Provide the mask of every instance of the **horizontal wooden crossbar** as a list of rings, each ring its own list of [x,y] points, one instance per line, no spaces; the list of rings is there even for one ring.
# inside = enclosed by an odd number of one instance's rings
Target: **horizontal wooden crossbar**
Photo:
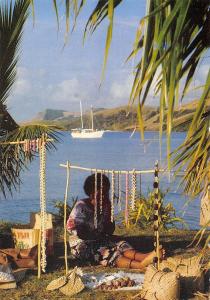
[[[148,170],[135,170],[135,169],[127,171],[125,170],[112,170],[106,169],[88,168],[79,166],[75,166],[68,164],[60,164],[60,167],[68,168],[72,169],[76,169],[80,170],[89,171],[110,173],[115,172],[113,173],[128,174],[126,173],[133,174],[135,172],[137,174],[145,174],[154,173],[155,170],[154,169]],[[160,168],[159,172],[164,172],[167,170],[161,169]]]

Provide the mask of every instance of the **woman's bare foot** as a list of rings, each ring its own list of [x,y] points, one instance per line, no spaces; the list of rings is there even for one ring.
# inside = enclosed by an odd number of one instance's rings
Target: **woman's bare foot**
[[[148,255],[141,261],[142,267],[146,267],[147,266],[153,262],[154,257],[158,256],[157,255],[155,250],[151,251],[153,252],[148,253]],[[165,257],[165,250],[160,244],[159,251],[159,256],[162,261]]]
[[[153,262],[153,258],[156,257],[156,251],[153,251],[149,253],[145,254],[140,253],[136,252],[135,257],[135,258],[139,258],[139,260],[130,258],[128,257],[132,257],[134,256],[132,251],[128,250],[127,252],[117,258],[116,262],[116,266],[120,268],[125,268],[138,269],[142,271],[144,271],[147,266]],[[165,249],[161,248],[163,247],[161,245],[159,248],[159,256],[161,260],[164,259],[165,255]]]
[[[141,262],[134,260],[128,258],[122,255],[123,256],[119,256],[116,261],[116,266],[120,268],[133,269],[137,269],[141,271],[142,272],[146,271],[145,270],[144,266],[143,268]]]

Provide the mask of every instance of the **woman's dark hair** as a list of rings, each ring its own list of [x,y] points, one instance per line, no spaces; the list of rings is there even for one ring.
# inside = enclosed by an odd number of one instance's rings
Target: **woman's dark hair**
[[[93,175],[88,176],[85,181],[84,183],[84,187],[83,187],[86,194],[87,195],[89,196],[95,192],[95,174],[91,174]],[[103,173],[102,178],[102,186],[108,190],[110,189],[110,183],[109,178],[105,175]],[[101,186],[101,173],[97,173],[97,190],[100,190]]]

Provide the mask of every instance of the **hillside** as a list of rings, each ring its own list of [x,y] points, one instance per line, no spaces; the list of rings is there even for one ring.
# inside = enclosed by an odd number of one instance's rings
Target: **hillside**
[[[101,129],[112,130],[133,130],[138,122],[136,108],[132,106],[129,110],[127,106],[116,107],[118,108],[105,109],[101,108],[94,111],[94,124],[95,128]],[[37,121],[50,124],[54,124],[62,126],[67,130],[74,128],[80,127],[80,116],[79,112],[77,113],[68,112],[63,110],[58,110],[48,109],[43,112],[38,114],[32,121],[37,123]],[[187,121],[191,120],[193,114],[198,103],[199,102],[195,100],[176,109],[174,115],[174,130],[179,131],[185,131],[188,125]],[[145,124],[145,130],[153,131],[157,131],[159,128],[159,108],[149,106],[145,106],[143,110],[143,116]],[[90,111],[83,114],[84,127],[90,127]],[[208,109],[210,109],[210,99],[208,99]]]

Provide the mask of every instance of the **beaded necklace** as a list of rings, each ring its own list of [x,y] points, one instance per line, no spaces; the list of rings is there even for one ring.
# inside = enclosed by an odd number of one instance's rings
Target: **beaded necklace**
[[[113,170],[111,172],[111,222],[115,221],[114,220],[114,195],[115,179],[115,174]]]
[[[39,150],[40,152],[40,198],[41,218],[41,267],[43,272],[46,272],[46,264],[47,266],[46,257],[46,148],[45,137],[44,134],[41,140],[41,146]]]
[[[136,202],[135,204],[136,198],[136,174],[135,170],[133,170],[132,175],[132,182],[131,197],[131,209],[134,210],[135,208],[135,206]]]
[[[156,253],[156,257],[154,257],[153,262],[154,266],[158,269],[159,269],[160,263],[159,244],[159,223],[160,219],[159,210],[160,206],[159,187],[159,182],[158,173],[159,171],[158,166],[158,162],[155,163],[154,182],[154,199],[155,197],[154,206],[154,246]]]
[[[98,175],[97,170],[95,170],[95,191],[94,195],[95,199],[94,214],[94,226],[96,230],[98,226],[98,215],[97,210],[98,210],[97,195],[97,173]]]
[[[129,198],[128,200],[129,196],[129,174],[130,173],[126,172],[125,177],[125,190],[126,188],[125,195],[125,223],[127,227],[128,225],[129,210],[128,212],[129,209],[129,202],[128,204]]]

